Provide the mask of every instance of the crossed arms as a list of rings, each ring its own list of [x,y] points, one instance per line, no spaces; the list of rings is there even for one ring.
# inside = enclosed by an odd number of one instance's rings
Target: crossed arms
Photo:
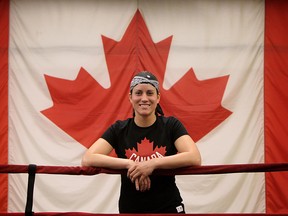
[[[100,167],[114,169],[127,169],[127,177],[135,184],[136,190],[143,191],[149,190],[151,185],[150,176],[155,169],[173,169],[177,168],[190,166],[201,165],[201,156],[199,151],[196,145],[189,135],[183,135],[176,140],[174,144],[178,152],[178,154],[167,156],[160,158],[155,158],[147,161],[137,162],[129,159],[117,158],[109,156],[109,155],[113,148],[105,139],[99,138],[85,153],[82,159],[82,166],[87,166]]]

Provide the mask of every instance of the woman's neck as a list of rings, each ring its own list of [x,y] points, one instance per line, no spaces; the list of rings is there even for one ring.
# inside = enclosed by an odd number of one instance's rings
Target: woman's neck
[[[148,127],[152,125],[156,120],[156,115],[146,116],[141,116],[137,115],[134,117],[134,121],[137,126],[142,127]]]

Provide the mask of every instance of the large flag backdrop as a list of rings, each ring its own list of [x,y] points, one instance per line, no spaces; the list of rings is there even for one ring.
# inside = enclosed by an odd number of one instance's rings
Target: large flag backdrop
[[[16,164],[60,165],[79,166],[84,152],[112,121],[130,116],[132,111],[128,102],[128,84],[135,71],[146,69],[155,72],[161,83],[161,103],[166,114],[178,117],[185,125],[201,151],[204,165],[223,164],[287,162],[287,104],[288,94],[286,89],[287,77],[287,34],[288,16],[286,12],[288,4],[284,1],[125,1],[51,1],[1,0],[0,5],[1,61],[0,65],[1,87],[1,123],[1,163]],[[272,173],[187,176],[176,176],[188,212],[210,213],[215,212],[246,212],[288,213],[287,173]],[[37,175],[35,184],[34,211],[57,211],[116,212],[119,193],[119,176],[100,175],[94,176]],[[1,175],[0,210],[12,212],[24,211],[26,198],[27,174]]]

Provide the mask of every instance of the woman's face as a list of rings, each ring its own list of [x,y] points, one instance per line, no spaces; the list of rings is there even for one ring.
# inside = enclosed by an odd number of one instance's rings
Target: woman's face
[[[139,84],[135,86],[129,96],[129,98],[135,112],[135,115],[146,116],[155,115],[155,110],[160,100],[160,96],[157,92],[156,88],[150,84],[146,84],[142,83],[144,84]]]

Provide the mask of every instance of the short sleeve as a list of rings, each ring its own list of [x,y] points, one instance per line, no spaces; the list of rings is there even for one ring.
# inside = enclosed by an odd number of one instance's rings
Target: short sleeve
[[[116,136],[117,126],[117,122],[115,123],[108,128],[103,134],[101,137],[102,138],[106,140],[114,149],[115,147],[115,142],[116,144],[115,140],[117,139]]]
[[[181,121],[174,117],[169,117],[169,122],[170,120],[172,138],[174,142],[180,137],[184,135],[188,135],[188,132],[184,126]]]

